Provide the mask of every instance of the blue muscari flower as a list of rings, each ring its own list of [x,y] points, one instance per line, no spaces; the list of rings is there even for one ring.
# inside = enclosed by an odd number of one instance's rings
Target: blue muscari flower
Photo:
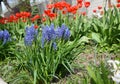
[[[42,38],[41,39],[42,47],[44,47],[44,42],[46,41],[50,42],[48,41],[55,40],[56,36],[56,34],[54,28],[54,24],[49,25],[51,26],[44,26],[42,30]]]
[[[0,40],[3,40],[3,44],[2,44],[3,46],[6,42],[11,40],[9,32],[6,30],[2,31],[0,31]]]
[[[29,36],[29,34],[27,37],[27,34],[24,38],[25,45],[27,46],[31,46],[34,39],[34,37],[33,36]]]
[[[34,28],[34,27],[33,23],[30,27],[26,27],[26,35],[37,35],[38,34],[38,30]]]
[[[56,38],[54,27],[54,25],[52,23],[50,26],[46,26],[44,27],[42,32],[42,36],[44,36],[44,38],[48,41],[50,41]]]
[[[8,41],[10,41],[11,40],[9,32],[6,30],[4,30],[3,33],[3,45]]]
[[[65,30],[60,28],[62,27],[58,27],[55,31],[56,31],[56,35],[58,39],[62,38],[64,31]]]
[[[57,46],[56,42],[53,42],[52,45],[55,51],[56,49],[57,51]]]
[[[62,24],[62,26],[55,29],[54,28],[54,24],[49,25],[51,26],[44,26],[42,30],[42,36],[41,40],[42,47],[43,49],[45,41],[49,41],[48,42],[52,40],[53,42],[53,48],[56,49],[57,47],[55,41],[56,37],[58,39],[63,39],[68,40],[70,37],[70,32],[66,25],[64,24]]]
[[[68,28],[66,28],[68,27],[64,25],[66,24],[62,24],[62,26],[57,28],[56,30],[56,34],[57,38],[62,38],[66,40],[68,40],[70,36],[70,32]]]
[[[3,32],[5,31],[0,31],[0,40],[4,39],[3,38]]]
[[[70,37],[70,32],[68,28],[66,28],[64,34],[63,38],[66,40],[68,40]]]
[[[42,49],[44,46],[45,38],[42,36],[41,41]]]
[[[37,36],[38,32],[38,30],[34,28],[34,25],[33,25],[29,27],[26,27],[26,31],[24,39],[24,42],[26,46],[31,46],[33,41],[34,41],[36,36]]]

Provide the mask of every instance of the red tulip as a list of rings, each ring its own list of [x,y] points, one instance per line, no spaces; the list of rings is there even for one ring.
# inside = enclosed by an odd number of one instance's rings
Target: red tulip
[[[66,14],[68,12],[64,10],[63,9],[62,14]]]
[[[68,12],[72,12],[72,8],[70,7],[68,7],[67,10]]]
[[[83,0],[77,0],[77,3],[82,3]]]
[[[64,10],[62,9],[67,8],[71,6],[70,4],[64,1],[58,1],[60,2],[56,2],[54,5],[55,8],[60,10]]]
[[[120,0],[117,0],[118,3],[120,3]]]
[[[78,12],[75,10],[70,13],[75,14]]]
[[[38,27],[38,25],[34,25],[34,28],[37,29]]]
[[[31,13],[30,12],[26,12],[26,16],[29,17],[31,16]]]
[[[44,12],[47,16],[48,15],[52,12],[51,11],[49,8],[48,10],[44,10]]]
[[[17,17],[14,15],[10,15],[8,19],[8,22],[17,22],[18,21],[18,17]]]
[[[49,9],[51,9],[55,6],[52,4],[48,4],[47,7]]]
[[[82,3],[77,4],[78,7],[81,8],[82,7]]]
[[[50,13],[48,16],[51,18],[54,18],[58,15],[55,13]]]
[[[19,13],[14,14],[16,15],[16,17],[20,18],[21,16],[21,14]]]
[[[22,18],[27,18],[31,16],[31,13],[29,12],[22,12],[14,14],[17,16],[15,17]]]
[[[90,2],[84,2],[85,7],[88,8],[90,6]]]
[[[30,19],[33,23],[35,20],[35,18],[30,18]]]
[[[95,14],[97,10],[95,9],[93,11]]]
[[[29,19],[33,22],[41,17],[39,16],[41,15],[36,14],[33,18]]]
[[[1,18],[0,21],[1,24],[6,24],[8,20],[8,18]]]
[[[102,10],[102,6],[98,6],[99,11],[101,8]]]
[[[42,19],[42,22],[45,22],[46,20],[46,18],[44,16]]]
[[[79,7],[76,5],[74,6],[69,7],[68,6],[67,11],[73,14],[75,14],[77,11]]]
[[[85,16],[86,16],[86,12],[82,12],[82,15]]]
[[[119,2],[116,6],[116,7],[120,8],[120,4]]]

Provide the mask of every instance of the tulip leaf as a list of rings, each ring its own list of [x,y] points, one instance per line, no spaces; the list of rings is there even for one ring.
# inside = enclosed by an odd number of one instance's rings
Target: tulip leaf
[[[95,31],[98,32],[98,27],[94,24],[92,24],[94,28]]]
[[[82,36],[80,40],[80,43],[85,42],[89,43],[87,42],[89,42],[89,38],[85,36]]]
[[[92,32],[92,39],[93,39],[99,43],[100,43],[100,35],[101,34]]]

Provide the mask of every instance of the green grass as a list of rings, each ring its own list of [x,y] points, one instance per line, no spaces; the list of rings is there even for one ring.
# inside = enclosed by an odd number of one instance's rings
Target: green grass
[[[76,58],[72,64],[73,69],[74,67],[75,72],[73,74],[69,74],[65,76],[66,77],[60,79],[60,80],[56,82],[52,82],[51,84],[83,84],[84,79],[85,78],[83,77],[88,75],[84,73],[86,73],[86,68],[90,63],[94,64],[94,52],[93,48],[90,47],[92,46],[87,46],[85,50],[78,56]],[[7,82],[9,82],[9,84],[31,84],[32,78],[29,76],[23,75],[27,73],[28,72],[24,70],[18,71],[20,70],[16,67],[18,66],[17,60],[8,58],[4,59],[6,60],[0,62],[0,77]],[[115,53],[110,53],[106,51],[107,52],[98,52],[96,55],[96,64],[99,65],[99,63],[101,60],[105,62],[107,62],[105,61],[111,58],[114,59],[112,58],[116,58],[116,56],[119,56],[119,52]],[[87,80],[89,81],[90,79],[88,78]],[[19,79],[18,77],[19,75]]]

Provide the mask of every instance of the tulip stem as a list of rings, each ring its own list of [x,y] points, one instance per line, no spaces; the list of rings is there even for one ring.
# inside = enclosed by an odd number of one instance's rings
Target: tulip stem
[[[97,61],[96,55],[97,57],[97,45],[95,45],[94,50],[94,64],[96,65],[97,64],[96,59]]]

